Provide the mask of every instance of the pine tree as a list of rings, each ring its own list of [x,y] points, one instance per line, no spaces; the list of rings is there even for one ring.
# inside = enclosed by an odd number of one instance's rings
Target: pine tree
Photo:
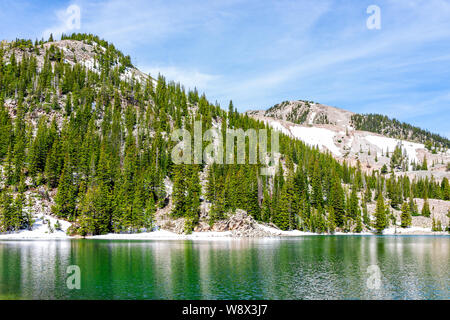
[[[27,225],[26,224],[24,207],[25,205],[24,184],[22,177],[21,181],[21,185],[19,188],[19,192],[14,200],[14,211],[12,219],[12,226],[15,231],[17,231],[23,228],[27,228],[29,226]]]
[[[259,203],[258,195],[259,185],[257,175],[257,167],[250,167],[246,175],[247,179],[246,180],[245,205],[243,206],[247,213],[251,216],[256,220],[260,220],[261,210]],[[293,210],[290,216],[290,223],[293,224],[294,217],[293,216]],[[289,192],[294,193],[293,187],[293,181]],[[294,207],[295,205],[294,201],[290,204]]]
[[[428,170],[427,159],[425,155],[423,161],[422,165],[421,170]]]
[[[268,222],[272,222],[272,210],[271,208],[272,202],[268,191],[267,188],[264,188],[263,195],[262,207],[261,212],[261,216],[262,214],[261,220],[268,223]]]
[[[96,230],[98,225],[97,216],[98,218],[97,196],[98,190],[96,186],[93,186],[87,190],[86,194],[84,194],[80,204],[80,214],[77,219],[77,221],[80,226],[78,231],[80,235],[84,236],[89,235],[93,235],[97,234]]]
[[[360,217],[359,202],[356,190],[356,187],[353,187],[352,190],[349,202],[349,216],[355,221],[357,221],[357,218]]]
[[[450,221],[450,208],[447,213],[448,221]],[[450,234],[450,223],[449,222],[447,226],[447,230]]]
[[[0,231],[2,232],[6,232],[14,230],[14,226],[13,221],[15,213],[15,210],[13,202],[13,198],[9,192],[7,191],[9,190],[3,190],[1,194],[0,217]]]
[[[367,203],[364,202],[363,207],[363,216],[362,218],[364,225],[369,226],[370,224],[370,220],[368,212]]]
[[[234,126],[234,108],[232,100],[230,100],[229,105],[229,109],[228,114],[229,124],[228,124],[230,128],[233,128]]]
[[[447,177],[444,177],[441,183],[441,187],[442,197],[443,200],[450,200],[450,185],[448,180]]]
[[[156,207],[154,197],[151,193],[146,203],[144,215],[144,226],[147,230],[151,230],[153,228],[154,218],[155,220]]]
[[[73,175],[71,167],[71,163],[68,154],[66,154],[63,169],[59,181],[58,186],[58,190],[55,199],[55,205],[52,209],[53,213],[59,217],[73,219],[75,214],[75,210],[76,192],[73,181]]]
[[[359,212],[356,218],[356,223],[355,232],[358,233],[362,232],[363,229],[361,217],[360,213]]]
[[[410,192],[410,196],[408,204],[409,208],[409,212],[410,212],[412,216],[414,216],[418,215],[418,212],[416,204],[413,199],[413,195],[412,192]]]
[[[225,179],[225,189],[226,207],[232,211],[233,212],[235,212],[239,205],[238,203],[239,201],[239,195],[238,197],[239,190],[239,186],[236,182],[240,183],[239,176],[238,176],[240,172],[233,168],[232,167],[229,171],[228,169]]]
[[[422,216],[426,217],[430,217],[431,213],[428,201],[428,199],[426,196],[424,199],[424,202],[421,213],[422,215]]]
[[[172,196],[173,206],[172,213],[171,211],[172,216],[178,218],[184,216],[186,209],[186,191],[185,170],[184,165],[177,165],[174,167],[173,186],[173,191]]]
[[[48,135],[46,123],[46,118],[44,117],[40,119],[37,132],[30,149],[29,158],[29,171],[32,176],[36,175],[36,173],[44,171],[48,149]]]
[[[145,197],[143,185],[143,180],[139,179],[136,184],[134,188],[134,195],[132,207],[132,214],[131,221],[130,225],[133,231],[136,232],[140,230],[140,228],[144,227],[145,219]]]
[[[287,186],[285,184],[284,186],[280,196],[278,203],[277,213],[274,218],[274,223],[282,230],[290,230],[290,221],[291,207],[291,203],[289,198],[289,194],[287,190]]]
[[[26,155],[25,156],[26,142],[26,130],[25,125],[22,119],[24,118],[24,108],[22,104],[19,104],[15,121],[14,139],[15,141],[13,155],[14,155],[13,166],[14,164],[14,169],[12,177],[12,184],[18,183],[21,175],[22,175],[24,168],[25,159]]]
[[[343,227],[344,223],[345,203],[345,197],[343,189],[339,178],[337,174],[334,174],[334,179],[332,187],[330,194],[330,204],[333,209],[334,216],[335,220],[335,225],[338,227]]]
[[[8,150],[7,157],[6,157],[4,169],[6,181],[5,182],[6,186],[8,186],[14,183],[14,167],[12,161],[13,163],[13,155],[11,143],[8,148]]]
[[[386,228],[387,224],[386,209],[384,204],[384,200],[382,194],[380,193],[378,197],[377,202],[375,214],[375,224],[374,226],[377,232],[378,233],[382,233],[382,231]]]
[[[336,226],[335,222],[336,220],[333,207],[329,207],[328,212],[328,229],[330,233],[334,233],[335,231]]]
[[[71,96],[70,94],[68,95],[67,96],[65,107],[65,111],[67,116],[70,116],[72,112],[72,107]]]
[[[34,203],[32,198],[31,195],[28,199],[27,210],[24,215],[24,223],[27,229],[31,231],[35,222],[32,212],[33,207],[33,203]]]
[[[45,170],[45,174],[48,184],[50,188],[55,188],[57,185],[61,172],[60,145],[58,137],[56,138],[53,143],[46,159]]]
[[[405,202],[402,204],[401,211],[401,227],[404,228],[410,227],[412,222],[412,219],[409,206],[407,202]]]
[[[185,232],[189,233],[193,231],[194,227],[198,222],[200,213],[200,204],[201,188],[199,176],[199,170],[197,165],[193,165],[191,170],[189,179],[188,183],[187,198],[187,206],[186,219]]]
[[[372,192],[368,183],[366,183],[366,187],[364,197],[365,197],[365,201],[367,202],[371,202],[372,200]]]
[[[0,159],[3,159],[6,155],[8,153],[8,149],[10,142],[12,134],[12,126],[11,119],[7,110],[4,106],[3,100],[2,100],[0,96]]]
[[[434,216],[432,219],[432,226],[431,230],[434,232],[441,232],[442,230],[442,225],[440,220],[435,220]]]
[[[327,224],[325,218],[325,212],[321,205],[319,207],[316,214],[315,228],[315,232],[320,233],[325,233],[327,230]]]
[[[214,169],[214,164],[208,167],[208,171],[206,187],[205,197],[207,201],[212,202],[215,200],[216,196],[216,179]]]
[[[314,164],[314,168],[312,180],[312,201],[313,205],[317,208],[320,206],[323,206],[323,202],[322,183],[322,176],[319,168],[319,164],[317,160],[316,160]]]
[[[210,218],[209,222],[212,226],[215,222],[224,218],[225,218],[226,211],[225,200],[225,193],[223,177],[221,177],[216,180],[216,187],[217,187],[216,191],[215,198],[212,203],[212,205],[210,211]]]

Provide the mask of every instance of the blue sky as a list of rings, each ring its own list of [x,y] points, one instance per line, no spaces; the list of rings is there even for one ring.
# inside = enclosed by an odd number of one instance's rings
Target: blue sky
[[[371,112],[384,114],[450,137],[450,0],[341,0],[289,1],[283,0],[173,1],[167,0],[155,1],[113,0],[91,1],[42,1],[0,0],[0,39],[45,37],[50,33],[91,32],[112,42],[126,54],[130,54],[133,63],[143,71],[156,76],[159,71],[169,79],[176,80],[191,88],[195,86],[213,102],[217,100],[226,109],[231,98],[238,110],[265,109],[284,100],[307,99],[361,113]],[[71,5],[77,5],[81,10],[80,30],[69,30],[65,22],[65,10]],[[370,15],[366,11],[369,5],[377,5],[381,10],[381,29],[367,29],[366,22]]]

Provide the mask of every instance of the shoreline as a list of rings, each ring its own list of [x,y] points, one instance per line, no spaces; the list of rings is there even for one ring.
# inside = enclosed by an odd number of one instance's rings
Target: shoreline
[[[254,223],[250,233],[246,233],[238,230],[218,231],[200,231],[189,234],[181,234],[161,228],[155,231],[136,233],[111,233],[103,235],[88,236],[84,237],[67,235],[67,231],[72,223],[47,215],[41,216],[35,216],[36,219],[34,224],[32,230],[22,230],[15,232],[3,234],[0,233],[0,240],[65,240],[78,239],[101,240],[191,240],[214,241],[224,241],[250,239],[282,240],[299,238],[307,236],[381,236],[371,231],[365,231],[360,233],[348,232],[336,232],[332,234],[326,233],[321,234],[296,230],[284,231],[265,224],[258,223]],[[435,232],[428,228],[414,226],[406,228],[402,228],[398,226],[393,227],[391,226],[383,231],[382,235],[389,236],[450,236],[447,231]],[[60,224],[60,230],[49,229],[49,225],[53,227],[57,220]]]
[[[332,234],[327,233],[323,234],[299,231],[298,230],[288,231],[284,231],[278,230],[271,235],[250,237],[234,236],[231,231],[217,232],[194,232],[188,235],[184,234],[179,234],[165,230],[161,230],[149,232],[135,233],[130,234],[128,233],[117,234],[111,233],[103,235],[88,236],[84,237],[76,236],[67,236],[64,231],[56,231],[53,233],[43,233],[38,230],[34,230],[30,231],[26,230],[18,232],[6,234],[0,234],[0,240],[68,240],[77,239],[100,240],[192,240],[215,241],[244,240],[252,239],[273,240],[282,240],[299,238],[307,236],[450,236],[449,232],[433,232],[425,228],[413,227],[408,229],[397,228],[397,233],[394,228],[389,228],[383,231],[382,235],[371,232],[352,233],[336,232]]]

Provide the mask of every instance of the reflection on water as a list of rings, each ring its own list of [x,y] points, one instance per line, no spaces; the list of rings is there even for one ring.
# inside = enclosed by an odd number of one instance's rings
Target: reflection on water
[[[396,236],[379,237],[369,236],[309,236],[294,239],[278,240],[271,239],[247,240],[186,241],[109,241],[91,240],[49,241],[0,241],[0,299],[235,299],[450,299],[450,273],[449,269],[450,237]],[[70,265],[78,265],[81,269],[81,290],[69,290],[66,286],[66,268]],[[380,289],[369,289],[366,284],[369,275],[366,269],[371,265],[377,265],[382,273]]]

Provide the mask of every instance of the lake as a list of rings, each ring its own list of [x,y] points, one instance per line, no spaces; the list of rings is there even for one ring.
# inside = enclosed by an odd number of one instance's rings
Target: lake
[[[299,238],[281,239],[189,240],[146,241],[70,240],[0,241],[0,299],[450,299],[450,236],[304,236]],[[66,271],[70,265],[78,265],[80,273],[80,289],[69,289],[67,283],[75,273]]]

